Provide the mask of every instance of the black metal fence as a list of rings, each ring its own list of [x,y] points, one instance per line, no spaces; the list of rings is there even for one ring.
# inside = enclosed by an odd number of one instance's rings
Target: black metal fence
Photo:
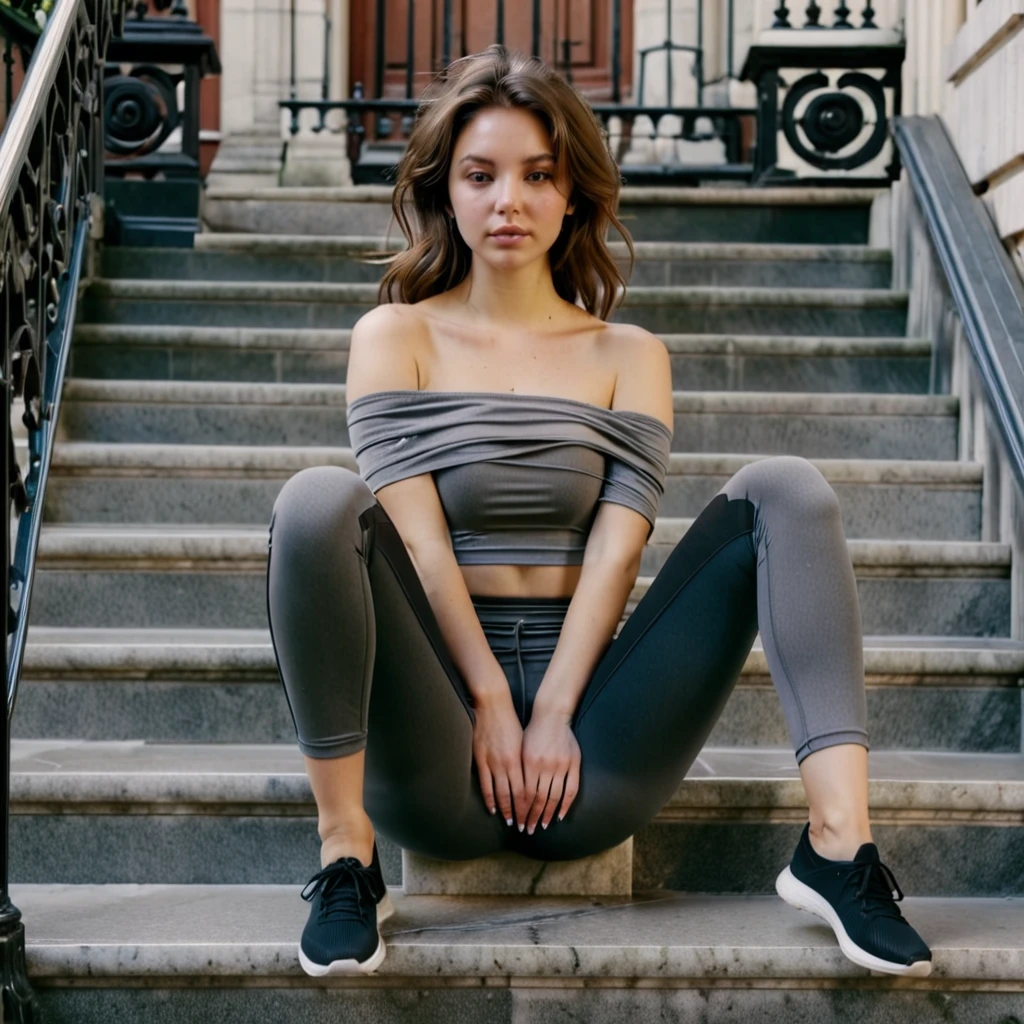
[[[669,1],[665,2],[665,40],[636,50],[636,88],[623,88],[623,31],[620,0],[603,0],[609,33],[609,101],[589,101],[608,132],[610,146],[628,184],[682,183],[705,179],[731,179],[764,183],[792,181],[794,174],[777,166],[779,132],[800,158],[828,172],[854,170],[878,155],[878,136],[887,136],[887,94],[894,114],[899,114],[899,71],[903,57],[902,43],[859,41],[847,44],[822,41],[822,48],[786,44],[785,38],[754,46],[739,76],[734,71],[735,0],[725,0],[724,74],[713,82],[707,81],[706,0],[696,0],[694,38],[679,40]],[[319,99],[299,99],[296,75],[295,0],[291,0],[291,73],[288,99],[278,101],[290,114],[290,134],[298,134],[302,110],[315,112],[314,132],[331,131],[326,119],[330,110],[345,110],[352,177],[357,184],[392,180],[398,150],[411,131],[418,102],[415,96],[416,0],[406,0],[404,26],[392,24],[388,0],[375,0],[372,40],[367,40],[375,56],[371,94],[363,81],[355,81],[349,99],[328,100],[331,25],[325,14],[325,49]],[[801,33],[837,29],[877,29],[872,0],[860,4],[860,21],[844,0],[836,6],[831,25],[822,24],[822,7],[814,1],[803,6],[801,26],[795,5],[779,0],[771,28]],[[568,9],[542,34],[542,0],[527,0],[531,5],[531,50],[573,82],[572,48],[576,40]],[[690,142],[716,142],[717,159],[697,165],[673,159],[645,163],[623,162],[634,143],[642,140],[672,139]],[[389,28],[404,32],[405,51],[403,95],[385,95],[385,54]],[[443,3],[439,49],[430,69],[434,73],[464,53],[453,50],[453,0],[418,0],[430,7]],[[779,73],[782,67],[811,67],[815,62],[852,70],[834,83],[816,67],[817,76],[801,78],[801,91],[786,105],[787,84]],[[731,106],[727,89],[719,88],[719,103],[705,103],[710,86],[739,79],[751,80],[757,87],[757,106]],[[673,54],[690,53],[695,99],[692,106],[676,106]],[[664,103],[648,101],[652,77],[648,61],[663,54]],[[506,42],[508,2],[493,0],[493,42]],[[881,177],[854,179],[869,185],[889,180],[898,170],[894,159]],[[809,117],[797,104],[801,100],[814,109]],[[866,73],[880,69],[880,78]]]

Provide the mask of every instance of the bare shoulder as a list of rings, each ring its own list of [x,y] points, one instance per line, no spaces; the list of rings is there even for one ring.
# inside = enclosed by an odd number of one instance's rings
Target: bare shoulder
[[[674,426],[671,363],[667,347],[661,338],[641,327],[629,324],[613,324],[609,339],[611,356],[617,371],[612,409],[638,411],[659,419],[671,430]]]
[[[419,385],[419,362],[417,358],[425,331],[422,316],[412,305],[401,303],[384,303],[369,310],[352,326],[349,349],[349,360],[346,379],[346,397],[348,401],[379,391],[417,389]]]

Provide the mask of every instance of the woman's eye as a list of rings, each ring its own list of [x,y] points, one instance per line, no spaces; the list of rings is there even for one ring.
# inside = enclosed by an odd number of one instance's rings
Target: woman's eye
[[[484,172],[469,172],[468,178],[474,183],[482,183],[482,179],[485,179],[489,176]],[[540,175],[542,180],[547,179],[553,179],[553,174],[545,171],[537,171],[529,173],[528,178],[534,178],[535,175]]]

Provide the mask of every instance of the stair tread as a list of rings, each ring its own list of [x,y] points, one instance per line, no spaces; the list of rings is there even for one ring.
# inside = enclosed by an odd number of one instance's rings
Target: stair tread
[[[869,206],[876,197],[885,194],[889,189],[857,186],[794,186],[760,187],[732,186],[696,187],[660,186],[623,186],[620,190],[620,204],[669,205],[818,206]],[[292,202],[362,202],[391,204],[393,186],[381,184],[342,186],[299,186],[254,188],[210,188],[204,198],[206,202],[218,200],[270,200],[283,205]]]
[[[40,564],[71,557],[154,558],[218,557],[222,559],[266,557],[268,529],[265,525],[239,524],[151,523],[49,523],[42,526],[38,551]],[[895,539],[865,539],[847,538],[847,546],[855,566],[1010,567],[1013,546],[1007,543],[961,540],[945,541]],[[676,543],[694,522],[695,517],[666,517],[658,516],[650,544]],[[639,576],[637,582],[649,581],[649,577]]]
[[[405,895],[398,886],[388,887],[396,912],[381,927],[389,951],[378,973],[380,977],[430,976],[439,980],[464,978],[547,977],[564,984],[565,977],[670,979],[675,978],[867,978],[869,972],[845,959],[828,925],[772,896],[706,895],[657,890],[626,897],[522,897]],[[10,894],[30,925],[26,939],[27,966],[31,977],[171,976],[304,977],[297,960],[297,942],[309,911],[294,885],[13,885]],[[934,976],[944,982],[954,978],[985,983],[1024,980],[1024,899],[907,897],[901,909],[933,949]]]
[[[89,286],[92,294],[117,297],[153,297],[204,298],[299,302],[309,299],[318,300],[333,298],[338,301],[376,304],[379,288],[378,284],[357,282],[214,280],[210,281],[170,278],[95,278]],[[880,288],[790,287],[694,284],[690,285],[631,285],[623,300],[622,309],[657,302],[686,306],[701,306],[711,303],[737,305],[801,306],[874,308],[899,307],[907,303],[907,292]]]
[[[65,401],[124,401],[139,397],[148,403],[156,401],[203,404],[319,404],[342,408],[346,403],[346,385],[333,383],[245,382],[71,378],[64,384]],[[815,414],[952,416],[959,411],[958,399],[951,395],[814,392],[694,391],[673,391],[675,412],[728,411]]]
[[[14,739],[11,745],[11,799],[15,803],[69,803],[114,802],[293,805],[313,803],[300,751],[292,744],[165,743],[142,740],[110,741]],[[911,751],[872,751],[869,756],[869,792],[872,808],[1021,814],[1024,810],[1024,754]],[[807,805],[798,767],[791,748],[704,748],[666,807],[760,808],[773,811]]]
[[[97,323],[84,323],[75,326],[75,340],[98,343],[143,345],[183,344],[252,349],[292,349],[302,351],[329,351],[348,350],[352,328],[317,328],[296,326],[292,328]],[[849,353],[860,355],[898,354],[930,355],[931,342],[923,338],[896,336],[702,333],[682,334],[665,333],[658,335],[671,353],[709,353],[726,351],[737,354],[768,354],[831,355]]]
[[[799,260],[816,259],[867,262],[884,262],[891,259],[891,249],[863,244],[825,244],[758,242],[666,242],[634,240],[634,249],[639,259],[672,258],[738,260],[746,259],[769,260]],[[195,248],[210,251],[226,252],[243,251],[248,254],[269,252],[276,253],[299,251],[303,253],[343,254],[349,252],[376,251],[386,241],[379,235],[324,235],[227,232],[204,232],[195,236]],[[608,247],[615,256],[625,256],[628,251],[624,241],[611,240]],[[405,246],[405,237],[399,236],[387,240],[392,245]]]
[[[28,634],[24,665],[26,677],[36,673],[76,675],[107,671],[131,675],[140,672],[181,672],[221,678],[236,675],[277,680],[277,671],[268,629],[114,628],[32,626]],[[913,676],[922,674],[951,677],[952,681],[966,685],[990,685],[987,676],[1007,677],[1024,673],[1024,641],[1003,637],[900,635],[864,635],[863,642],[865,672],[871,675]],[[762,640],[758,633],[742,673],[762,675],[766,671]],[[968,680],[957,680],[958,674],[972,677]]]
[[[338,464],[355,467],[354,449],[344,446],[240,445],[125,442],[57,441],[50,466],[55,470],[128,467],[149,470],[162,476],[170,469],[207,472],[211,469],[294,472],[309,465]],[[985,468],[982,463],[956,460],[877,459],[869,458],[810,458],[810,462],[831,482],[895,483],[926,482],[981,485]],[[667,475],[687,474],[732,475],[748,463],[766,457],[758,454],[704,453],[672,452]],[[27,449],[27,439],[16,441],[16,449]]]

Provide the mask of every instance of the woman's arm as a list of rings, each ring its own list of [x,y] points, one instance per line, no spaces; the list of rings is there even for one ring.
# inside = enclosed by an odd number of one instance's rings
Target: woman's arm
[[[514,811],[522,829],[528,809],[521,762],[523,732],[503,670],[491,651],[455,558],[447,523],[432,474],[425,473],[378,488],[374,494],[394,524],[410,556],[455,666],[466,685],[474,702],[473,751],[483,797],[492,814],[499,808],[510,826]],[[411,390],[419,387],[419,373],[415,355],[418,344],[426,344],[418,317],[405,305],[387,304],[371,310],[353,327],[347,381],[347,400],[384,390]]]
[[[533,713],[549,713],[570,719],[597,664],[614,634],[637,576],[651,526],[638,511],[606,500],[601,503],[588,537],[581,574],[566,616],[556,648],[534,702]],[[674,425],[671,365],[667,349],[660,339],[641,328],[622,324],[617,362],[619,367],[612,408],[643,412],[662,420],[671,431]]]
[[[491,650],[455,558],[450,536],[432,476],[426,473],[378,489],[376,496],[394,523],[408,551],[454,663],[471,694],[475,707],[512,700],[505,674]]]
[[[491,651],[454,556],[449,530],[432,475],[428,472],[381,487],[374,494],[395,525],[415,567],[454,662],[477,705],[511,698],[505,674]],[[416,390],[420,384],[416,352],[423,339],[422,319],[406,304],[382,304],[364,314],[352,329],[346,384],[346,400],[350,402],[362,396],[384,390]]]

